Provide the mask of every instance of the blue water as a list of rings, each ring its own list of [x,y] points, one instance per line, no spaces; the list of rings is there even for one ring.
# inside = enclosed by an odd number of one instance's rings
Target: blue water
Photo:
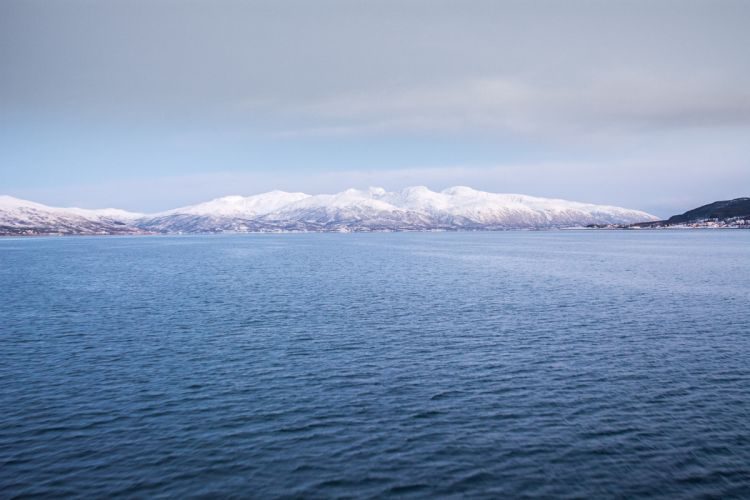
[[[0,497],[29,496],[131,497],[178,496],[304,497],[443,496],[496,497],[750,497],[750,231],[695,231],[607,231],[392,234],[336,234],[0,239]]]

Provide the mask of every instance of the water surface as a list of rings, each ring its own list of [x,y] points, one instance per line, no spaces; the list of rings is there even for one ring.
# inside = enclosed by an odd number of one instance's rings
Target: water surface
[[[152,496],[337,497],[408,496],[723,497],[750,495],[750,231],[557,232],[341,234],[0,239],[0,496]]]

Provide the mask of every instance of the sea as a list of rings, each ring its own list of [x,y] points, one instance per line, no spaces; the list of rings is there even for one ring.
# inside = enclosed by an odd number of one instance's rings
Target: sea
[[[8,238],[0,239],[0,497],[97,498],[634,498],[750,498],[750,230],[571,231]]]

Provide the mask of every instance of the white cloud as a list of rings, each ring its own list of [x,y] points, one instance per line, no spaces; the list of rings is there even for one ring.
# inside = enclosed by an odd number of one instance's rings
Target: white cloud
[[[534,136],[538,138],[568,138],[576,136],[629,135],[646,131],[735,126],[750,127],[750,82],[714,74],[673,75],[653,71],[616,69],[567,80],[552,77],[548,84],[537,75],[535,79],[516,77],[479,78],[417,86],[341,94],[307,102],[264,103],[265,112],[281,116],[280,123],[305,123],[309,125],[289,128],[275,134],[282,137],[359,135],[412,132],[477,133],[508,133]]]

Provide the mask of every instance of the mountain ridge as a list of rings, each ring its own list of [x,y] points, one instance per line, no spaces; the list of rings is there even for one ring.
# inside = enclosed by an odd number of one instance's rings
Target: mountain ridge
[[[351,189],[332,194],[311,195],[299,192],[272,191],[249,196],[227,196],[192,205],[152,214],[142,214],[113,209],[96,210],[52,207],[7,196],[0,197],[0,234],[111,234],[314,231],[400,231],[542,229],[580,227],[592,224],[627,224],[656,221],[657,217],[642,211],[606,205],[598,205],[565,200],[514,194],[503,194],[480,191],[464,186],[456,186],[435,192],[423,186],[411,186],[398,191],[387,191],[383,188]]]

